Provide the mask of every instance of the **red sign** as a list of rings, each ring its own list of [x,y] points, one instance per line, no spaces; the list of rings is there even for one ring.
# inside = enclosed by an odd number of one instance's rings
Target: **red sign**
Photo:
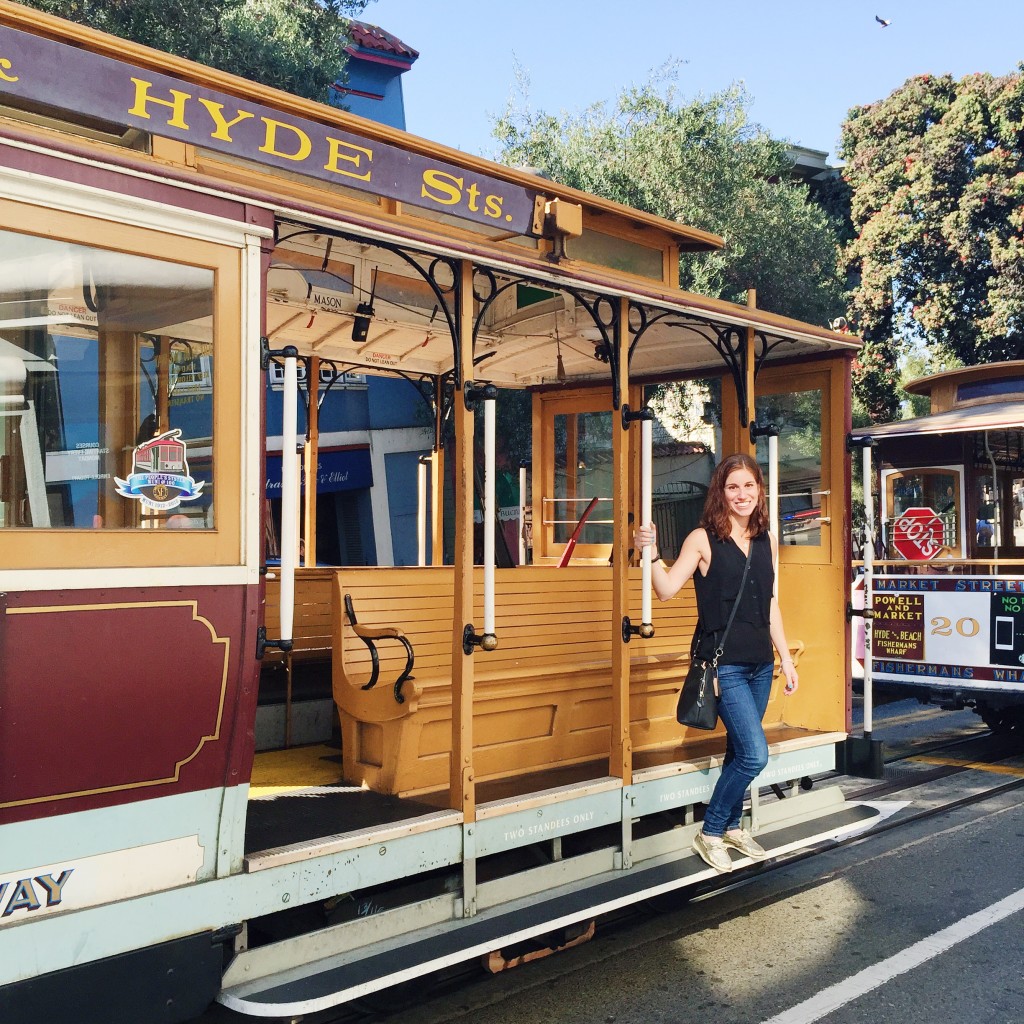
[[[942,521],[932,508],[925,507],[914,507],[906,510],[892,521],[892,541],[894,549],[902,558],[914,560],[928,560],[933,558],[942,550],[944,530]]]

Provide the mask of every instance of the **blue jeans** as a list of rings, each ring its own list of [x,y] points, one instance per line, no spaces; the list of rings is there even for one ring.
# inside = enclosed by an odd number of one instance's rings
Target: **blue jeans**
[[[773,675],[773,663],[721,664],[718,669],[719,683],[718,712],[726,730],[727,742],[722,772],[705,811],[703,831],[706,835],[717,836],[740,827],[744,795],[751,782],[759,775],[768,762],[768,747],[762,723],[770,694]]]

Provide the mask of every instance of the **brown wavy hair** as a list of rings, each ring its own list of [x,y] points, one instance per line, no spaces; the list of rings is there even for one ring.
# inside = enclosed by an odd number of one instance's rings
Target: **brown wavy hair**
[[[763,475],[757,462],[746,453],[736,453],[725,458],[714,469],[709,486],[700,524],[710,534],[722,540],[729,539],[731,528],[728,506],[725,497],[725,485],[730,474],[739,469],[746,469],[752,474],[758,486],[758,499],[749,520],[749,532],[752,538],[768,531],[769,520]]]

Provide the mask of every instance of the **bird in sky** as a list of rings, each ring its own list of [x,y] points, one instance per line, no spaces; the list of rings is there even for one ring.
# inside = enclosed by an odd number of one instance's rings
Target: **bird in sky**
[[[876,15],[875,20],[883,27],[887,27],[891,24],[891,20],[885,19],[880,16]]]

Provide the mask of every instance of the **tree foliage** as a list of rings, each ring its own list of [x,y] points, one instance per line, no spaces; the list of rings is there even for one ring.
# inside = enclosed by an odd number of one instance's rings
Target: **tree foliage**
[[[669,219],[720,234],[727,240],[724,250],[682,257],[680,283],[687,290],[743,302],[748,288],[756,288],[759,307],[823,325],[842,309],[842,291],[837,270],[837,240],[834,224],[822,208],[810,200],[806,187],[793,181],[786,147],[748,121],[746,95],[738,86],[689,103],[649,85],[624,90],[612,104],[598,103],[575,115],[532,112],[511,105],[495,122],[494,135],[501,147],[499,159],[513,166],[529,166],[563,183]]]
[[[842,155],[846,162],[844,175],[852,189],[852,218],[856,236],[844,251],[854,280],[848,315],[855,330],[869,342],[855,373],[855,390],[875,419],[893,419],[899,407],[893,369],[909,344],[925,348],[938,366],[951,361],[968,365],[1024,357],[1024,64],[1015,73],[1000,77],[978,73],[956,81],[950,76],[915,76],[881,102],[852,109],[842,129]]]
[[[357,16],[370,0],[146,0],[20,0],[28,6],[127,39],[317,101],[328,102],[330,87],[340,78],[345,62],[347,16]]]

